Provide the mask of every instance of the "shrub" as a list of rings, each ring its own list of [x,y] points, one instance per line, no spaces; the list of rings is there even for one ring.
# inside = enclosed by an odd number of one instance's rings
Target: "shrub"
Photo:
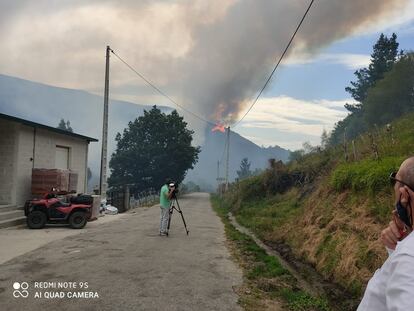
[[[266,193],[265,186],[264,188],[263,182],[263,178],[260,174],[260,176],[255,176],[247,178],[239,182],[238,197],[243,201],[247,201],[253,199],[262,198]]]
[[[289,172],[287,167],[281,161],[275,162],[277,161],[270,161],[270,168],[266,170],[263,176],[263,180],[265,188],[268,194],[284,193],[284,192],[293,185],[293,181],[292,176]]]

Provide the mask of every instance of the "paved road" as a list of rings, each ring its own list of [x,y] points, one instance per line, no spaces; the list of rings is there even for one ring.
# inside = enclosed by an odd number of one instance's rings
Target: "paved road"
[[[130,215],[79,234],[55,241],[0,265],[0,304],[2,310],[122,310],[239,310],[233,287],[241,284],[242,278],[241,271],[231,259],[225,244],[223,224],[211,209],[208,195],[199,193],[190,195],[179,200],[191,233],[186,236],[179,214],[174,214],[169,238],[158,236],[159,208],[141,209]],[[13,293],[17,296],[26,295],[23,288],[13,289],[14,282],[28,282],[28,298],[14,298]],[[85,291],[98,298],[68,298]],[[69,282],[76,282],[77,289],[59,289],[60,285],[69,286]],[[35,293],[41,294],[43,298],[34,298]],[[87,283],[88,289],[79,288]],[[41,286],[50,288],[33,288]],[[61,295],[65,298],[55,297]]]
[[[54,241],[62,239],[71,236],[79,234],[81,232],[77,230],[68,230],[67,226],[56,225],[53,227],[47,227],[42,230],[28,230],[27,225],[23,225],[2,229],[0,229],[0,265],[14,258],[45,245],[49,244]],[[131,216],[127,213],[112,215],[102,215],[105,217],[100,217],[95,221],[89,222],[87,226],[81,231],[83,234],[87,234],[91,231],[105,223],[115,221],[121,218]]]

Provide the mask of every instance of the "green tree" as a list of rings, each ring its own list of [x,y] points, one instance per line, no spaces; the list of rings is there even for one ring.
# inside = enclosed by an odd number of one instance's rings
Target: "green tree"
[[[66,121],[62,118],[59,123],[57,127],[59,129],[65,130],[66,131],[73,132],[73,130],[71,126],[70,125],[70,120]]]
[[[390,70],[397,59],[399,43],[397,41],[397,36],[394,32],[390,38],[389,38],[383,34],[381,34],[378,40],[373,47],[373,52],[371,55],[371,62],[367,68],[363,68],[355,71],[356,81],[351,81],[351,86],[346,87],[345,90],[350,93],[353,98],[360,103],[354,105],[346,104],[345,108],[351,112],[355,112],[363,108],[363,102],[367,96],[367,93],[370,87],[374,86],[377,81],[382,79],[385,73]]]
[[[251,164],[248,159],[249,158],[243,158],[240,165],[240,170],[237,171],[238,178],[241,180],[246,178],[252,175],[252,173],[250,169]]]
[[[297,149],[299,150],[292,151],[290,152],[289,157],[289,162],[300,161],[303,157],[305,154],[305,150],[303,149]]]
[[[128,127],[123,132],[116,135],[116,141],[117,145],[109,163],[111,171],[111,175],[107,182],[112,186],[127,184],[134,184],[137,189],[157,188],[161,186],[167,177],[173,178],[176,182],[180,183],[184,178],[187,170],[192,168],[197,161],[200,147],[192,147],[192,136],[194,132],[186,128],[187,124],[179,114],[175,110],[169,114],[162,113],[155,105],[150,111],[144,111],[144,115],[139,117],[132,122],[129,122]]]
[[[334,128],[329,137],[329,145],[343,144],[344,134],[348,140],[353,139],[368,129],[371,124],[370,118],[367,118],[367,113],[366,109],[369,91],[376,86],[394,66],[404,55],[402,51],[398,55],[398,47],[397,36],[394,32],[390,38],[389,38],[382,33],[373,47],[373,51],[371,55],[371,62],[367,68],[363,68],[355,72],[356,80],[351,82],[351,86],[346,87],[345,90],[351,94],[354,99],[359,102],[356,104],[345,104],[345,108],[351,113],[346,118],[336,123]],[[378,115],[378,110],[375,114]]]
[[[367,123],[364,118],[363,112],[358,112],[356,113],[351,113],[346,117],[342,120],[336,123],[333,130],[329,136],[328,145],[335,145],[342,144],[344,140],[344,135],[347,140],[351,140],[355,138],[360,134],[364,132],[368,129]]]
[[[379,125],[383,125],[399,117],[408,112],[414,111],[414,53],[409,53],[401,58],[393,67],[390,71],[385,74],[384,78],[368,91],[368,95],[364,103],[365,111],[364,115],[367,122],[371,126],[375,124]]]
[[[329,136],[326,130],[327,129],[323,129],[321,136],[321,147],[324,151],[328,145],[329,141]]]
[[[312,153],[318,150],[318,148],[314,146],[313,147],[309,141],[307,141],[303,143],[302,146],[303,149],[305,154]]]

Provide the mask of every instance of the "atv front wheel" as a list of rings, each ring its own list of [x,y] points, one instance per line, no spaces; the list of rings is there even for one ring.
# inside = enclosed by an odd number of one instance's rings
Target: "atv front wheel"
[[[81,211],[76,211],[72,213],[69,218],[69,225],[74,229],[80,229],[84,227],[86,225],[87,221],[86,213]]]
[[[47,221],[47,217],[45,213],[41,211],[33,211],[29,213],[26,220],[28,227],[32,229],[40,229],[44,227]]]

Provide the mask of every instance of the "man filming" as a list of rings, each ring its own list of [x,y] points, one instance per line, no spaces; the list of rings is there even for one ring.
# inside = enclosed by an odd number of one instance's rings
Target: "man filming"
[[[175,185],[171,186],[170,187],[171,181],[168,177],[165,182],[160,191],[160,206],[161,210],[160,225],[160,234],[161,236],[169,234],[167,232],[167,228],[169,217],[169,209],[171,201],[175,189]]]

